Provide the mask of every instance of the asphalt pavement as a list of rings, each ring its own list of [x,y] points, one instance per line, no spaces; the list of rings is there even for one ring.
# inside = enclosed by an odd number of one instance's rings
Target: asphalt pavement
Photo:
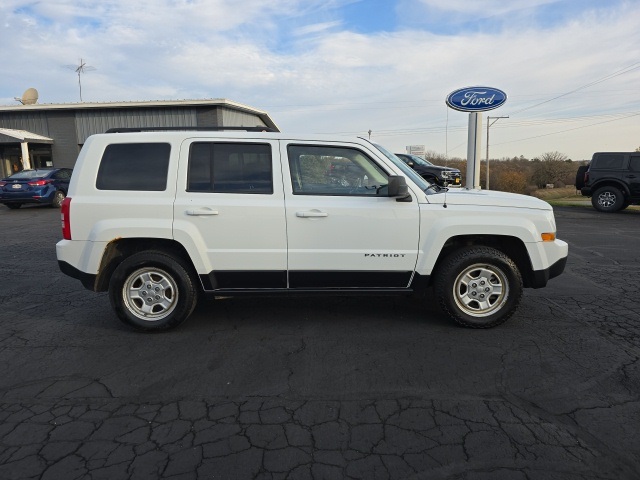
[[[107,295],[92,293],[58,271],[54,245],[61,236],[59,211],[44,207],[28,207],[13,211],[0,208],[0,479],[388,479],[640,479],[640,211],[604,214],[582,207],[555,208],[559,237],[570,243],[567,271],[542,290],[526,290],[518,313],[504,325],[484,332],[456,327],[429,300],[400,297],[339,297],[203,299],[190,319],[177,330],[160,334],[138,334],[119,322],[111,310]]]

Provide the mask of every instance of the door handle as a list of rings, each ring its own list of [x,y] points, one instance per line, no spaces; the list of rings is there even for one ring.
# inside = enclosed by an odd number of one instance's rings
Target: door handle
[[[186,211],[186,214],[192,216],[208,216],[217,215],[220,213],[216,210],[214,210],[207,208],[202,208],[200,209],[190,209]]]
[[[303,212],[296,212],[296,216],[301,218],[322,217],[328,217],[328,213],[324,212],[316,211],[305,211]]]

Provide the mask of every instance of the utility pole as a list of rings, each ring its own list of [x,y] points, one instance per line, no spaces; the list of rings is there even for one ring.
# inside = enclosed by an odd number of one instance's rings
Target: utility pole
[[[489,129],[491,125],[492,125],[500,119],[510,118],[508,116],[504,116],[494,117],[487,116],[487,128],[486,151],[486,188],[488,191],[490,187],[489,164]]]

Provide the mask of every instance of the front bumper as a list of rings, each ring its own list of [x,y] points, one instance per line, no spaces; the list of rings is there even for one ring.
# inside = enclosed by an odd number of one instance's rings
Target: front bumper
[[[560,275],[564,271],[567,261],[568,257],[564,257],[556,262],[547,269],[541,270],[533,271],[533,274],[530,287],[535,289],[536,288],[544,288],[549,280]]]

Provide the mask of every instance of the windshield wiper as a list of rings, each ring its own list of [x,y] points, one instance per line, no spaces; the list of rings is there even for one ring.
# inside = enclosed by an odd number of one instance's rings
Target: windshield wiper
[[[433,188],[435,191],[435,193],[438,193],[444,189],[444,187],[441,187],[435,183],[430,183],[428,187],[424,190],[425,192],[425,193],[429,190]]]

